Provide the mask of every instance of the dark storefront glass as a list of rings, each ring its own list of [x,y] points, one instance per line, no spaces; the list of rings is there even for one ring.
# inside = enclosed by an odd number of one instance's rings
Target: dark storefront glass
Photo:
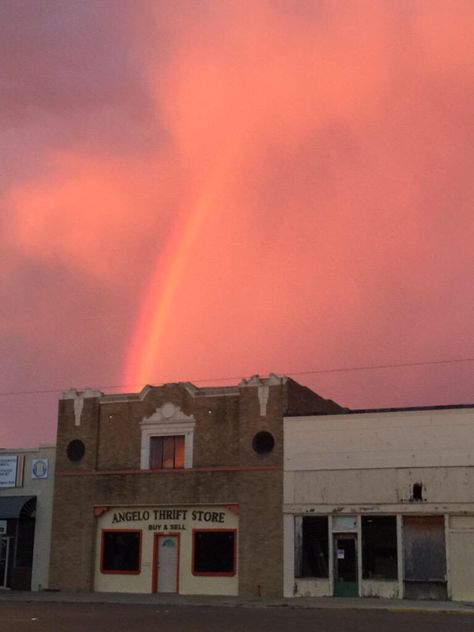
[[[329,574],[328,570],[329,566],[328,561],[329,556],[328,537],[328,520],[327,516],[305,516],[295,521],[296,533],[296,564],[295,575],[298,577],[306,577],[327,578]]]
[[[397,537],[396,516],[364,516],[362,519],[362,566],[364,579],[397,579],[398,575],[397,558]]]
[[[140,570],[140,553],[141,531],[103,531],[102,554],[102,560],[101,571],[107,573],[138,573]]]
[[[194,552],[193,559],[193,574],[207,574],[230,575],[235,574],[235,531],[195,531],[193,535],[193,548]]]

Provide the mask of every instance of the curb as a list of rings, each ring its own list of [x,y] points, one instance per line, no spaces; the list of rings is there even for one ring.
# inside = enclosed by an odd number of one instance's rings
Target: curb
[[[416,613],[431,614],[440,613],[466,615],[474,615],[474,604],[450,602],[434,602],[429,604],[416,602],[405,602],[398,605],[391,600],[383,601],[370,601],[363,599],[359,601],[336,600],[334,599],[323,601],[316,598],[310,601],[303,601],[299,599],[291,599],[279,601],[254,601],[221,599],[192,599],[185,597],[178,597],[174,599],[167,599],[152,595],[144,595],[125,593],[73,593],[51,592],[46,591],[41,593],[0,591],[0,603],[50,603],[104,605],[119,605],[167,607],[191,607],[200,608],[204,607],[249,608],[278,608],[359,611],[382,610],[397,613]]]

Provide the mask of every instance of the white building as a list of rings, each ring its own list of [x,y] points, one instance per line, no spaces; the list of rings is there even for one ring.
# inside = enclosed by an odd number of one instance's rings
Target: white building
[[[286,417],[284,421],[284,596],[367,596],[474,600],[474,406],[447,406],[432,408],[349,411],[342,414]]]
[[[0,449],[0,589],[42,590],[48,586],[53,494],[54,481],[55,445],[42,445],[34,449]]]

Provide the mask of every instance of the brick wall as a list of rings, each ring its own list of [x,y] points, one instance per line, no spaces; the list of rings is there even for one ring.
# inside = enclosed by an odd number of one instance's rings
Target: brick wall
[[[239,578],[241,595],[278,596],[282,594],[282,557],[283,553],[282,504],[283,415],[290,403],[302,412],[315,405],[324,406],[326,401],[291,380],[273,378],[264,383],[257,379],[234,389],[193,390],[180,383],[147,389],[144,397],[135,395],[128,398],[92,397],[85,399],[80,425],[76,425],[73,400],[61,400],[59,410],[50,587],[64,590],[93,591],[96,523],[93,506],[138,505],[239,504]],[[195,419],[193,470],[140,472],[140,422],[169,401]],[[256,433],[263,430],[271,432],[275,440],[274,450],[267,454],[257,454],[251,446]],[[71,462],[66,455],[67,444],[74,439],[81,439],[87,448],[84,458],[78,463]],[[221,467],[229,470],[202,470]]]

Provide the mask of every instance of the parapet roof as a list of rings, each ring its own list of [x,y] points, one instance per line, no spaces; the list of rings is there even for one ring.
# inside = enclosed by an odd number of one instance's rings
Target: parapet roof
[[[474,404],[449,404],[447,405],[421,406],[401,407],[378,408],[356,409],[352,409],[346,408],[338,412],[331,413],[321,412],[317,412],[306,414],[298,414],[287,415],[288,417],[309,416],[345,415],[367,414],[374,413],[406,412],[430,411],[441,410],[464,409],[474,408]]]

